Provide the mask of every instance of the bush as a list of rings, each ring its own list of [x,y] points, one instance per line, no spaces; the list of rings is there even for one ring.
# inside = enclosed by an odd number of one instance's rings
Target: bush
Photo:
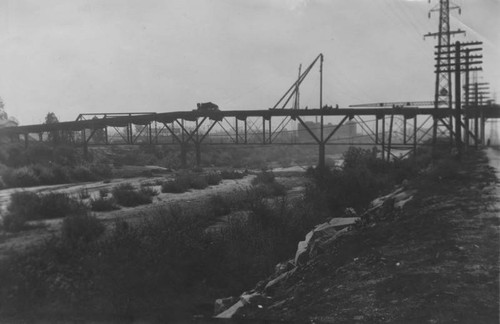
[[[39,195],[40,201],[38,208],[38,219],[44,219],[61,218],[70,215],[83,213],[86,211],[87,207],[83,204],[75,199],[64,193],[49,193],[47,194]]]
[[[198,175],[196,176],[192,176],[190,180],[190,187],[194,189],[204,189],[208,187],[208,185],[209,185],[206,177],[202,175]]]
[[[98,238],[104,231],[105,227],[97,218],[86,213],[81,214],[69,216],[64,219],[62,225],[62,238],[64,242],[68,243],[73,246],[80,244],[85,244],[90,242]]]
[[[140,192],[146,195],[151,197],[156,196],[160,193],[156,190],[150,187],[143,187],[141,186]]]
[[[275,176],[273,172],[271,171],[262,171],[261,173],[257,174],[257,175],[252,181],[252,185],[265,184],[273,183],[275,180]]]
[[[222,179],[241,179],[246,176],[247,173],[245,172],[240,172],[233,170],[223,170],[222,169],[221,174]]]
[[[218,185],[222,180],[222,178],[220,174],[216,172],[211,172],[206,175],[206,180],[209,186],[210,185]]]
[[[2,224],[3,228],[4,229],[9,232],[17,232],[22,230],[26,227],[25,222],[26,224],[26,219],[20,215],[8,212],[7,214],[3,216],[2,220]]]
[[[103,199],[107,197],[109,193],[109,189],[107,188],[103,188],[99,190],[99,196],[102,200]]]
[[[6,184],[10,187],[23,187],[36,186],[40,184],[40,179],[36,174],[31,167],[23,167],[21,168],[12,170],[12,171],[3,175],[3,179]]]
[[[210,213],[214,216],[221,216],[229,214],[231,211],[231,200],[226,197],[222,197],[221,195],[214,195],[209,198],[209,204],[208,202]]]
[[[82,181],[80,182],[88,181],[92,181],[97,179],[97,178],[91,171],[89,167],[81,165],[79,165],[74,168],[71,173],[71,177],[77,181]]]
[[[165,181],[162,185],[161,190],[163,193],[181,193],[185,192],[189,190],[189,183],[187,183],[178,179],[173,179],[175,180],[169,180]]]
[[[86,207],[78,201],[63,193],[50,193],[41,195],[31,192],[24,191],[11,194],[11,200],[7,209],[7,214],[3,220],[4,229],[11,231],[17,231],[23,228],[26,221],[33,220],[60,218],[74,214],[80,214],[86,212]]]
[[[286,189],[284,185],[280,183],[276,182],[270,182],[272,183],[264,184],[260,184],[256,186],[256,190],[260,192],[263,197],[267,197],[282,196],[286,195]]]
[[[141,191],[135,190],[133,186],[128,183],[124,183],[113,188],[112,194],[117,203],[123,206],[128,207],[132,207],[140,205],[153,203],[151,196]]]
[[[92,212],[93,211],[110,211],[120,209],[116,204],[114,200],[115,199],[108,199],[101,197],[97,199],[91,199],[90,203]]]

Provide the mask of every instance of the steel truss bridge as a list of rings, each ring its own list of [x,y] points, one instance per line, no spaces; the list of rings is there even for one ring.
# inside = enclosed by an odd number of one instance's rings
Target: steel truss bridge
[[[370,107],[338,108],[328,107],[309,109],[277,109],[255,110],[203,111],[183,111],[160,113],[110,113],[80,114],[75,121],[1,128],[0,137],[3,141],[22,142],[27,146],[36,141],[66,142],[83,148],[86,155],[89,146],[102,145],[175,145],[180,147],[182,164],[186,165],[186,153],[189,147],[195,147],[197,165],[201,164],[201,145],[317,145],[319,153],[318,166],[325,167],[325,146],[330,145],[365,145],[376,146],[382,153],[383,159],[401,158],[414,151],[431,137],[433,120],[438,120],[446,126],[441,132],[450,138],[450,144],[454,145],[453,137],[457,136],[449,121],[457,116],[453,108],[430,108],[409,106],[410,103],[378,103],[365,105]],[[500,118],[500,105],[487,105],[464,107],[461,111],[461,125],[465,130],[463,137],[464,146],[476,146],[485,144],[485,124],[487,120]],[[404,150],[405,154],[396,156],[395,150]],[[423,105],[427,102],[418,102]]]

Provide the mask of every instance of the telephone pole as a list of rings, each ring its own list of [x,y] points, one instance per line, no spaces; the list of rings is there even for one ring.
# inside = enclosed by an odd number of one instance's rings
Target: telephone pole
[[[465,32],[461,30],[450,30],[450,10],[458,9],[460,15],[461,9],[458,5],[450,4],[450,0],[439,0],[439,4],[429,11],[429,19],[432,12],[439,12],[439,27],[438,32],[425,34],[424,37],[433,37],[438,39],[436,58],[436,71],[434,105],[434,109],[443,108],[452,109],[452,78],[450,70],[442,70],[441,67],[450,65],[452,57],[449,49],[451,36],[457,34],[461,34]],[[436,144],[438,124],[439,119],[434,116],[433,125],[433,146]],[[449,122],[451,127],[453,122],[453,118],[451,116]]]

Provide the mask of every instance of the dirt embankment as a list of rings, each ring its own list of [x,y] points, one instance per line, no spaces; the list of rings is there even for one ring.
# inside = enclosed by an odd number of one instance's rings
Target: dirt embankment
[[[403,211],[393,212],[361,229],[355,230],[339,239],[326,251],[295,271],[293,275],[258,304],[251,304],[238,313],[239,317],[304,323],[499,323],[499,240],[500,216],[499,182],[483,153],[466,158],[460,171],[448,177],[423,178],[410,185],[418,191],[413,200],[406,205]],[[489,155],[499,160],[500,154],[489,151]]]

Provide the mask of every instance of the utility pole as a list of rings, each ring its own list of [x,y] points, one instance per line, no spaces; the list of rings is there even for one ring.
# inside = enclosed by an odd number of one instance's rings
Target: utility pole
[[[467,126],[463,124],[462,119],[461,94],[461,73],[465,71],[467,80],[467,74],[471,71],[477,71],[482,69],[478,64],[481,64],[482,54],[472,55],[469,53],[472,52],[481,51],[482,42],[471,42],[461,43],[457,41],[455,44],[451,44],[447,46],[442,46],[441,51],[439,46],[437,46],[438,52],[437,54],[448,55],[451,61],[447,64],[436,64],[436,73],[454,73],[455,81],[455,105],[454,114],[450,114],[451,118],[455,117],[455,143],[459,159],[462,152],[462,127],[464,127],[467,132]],[[448,126],[450,134],[453,134],[453,128],[451,122]],[[468,122],[466,118],[466,123]]]
[[[437,69],[435,83],[434,108],[436,109],[441,108],[451,109],[452,105],[451,71],[441,71],[441,66],[448,66],[451,62],[451,54],[448,47],[450,44],[450,39],[452,35],[465,33],[459,29],[454,31],[450,30],[450,10],[457,9],[461,13],[460,7],[450,3],[450,0],[439,0],[439,5],[438,5],[429,11],[429,19],[432,12],[439,12],[439,27],[438,32],[425,34],[423,38],[430,37],[437,38],[438,42],[437,50],[436,63]],[[434,117],[433,124],[433,147],[435,146],[437,138],[438,118]],[[452,118],[450,115],[450,127],[452,127]]]

